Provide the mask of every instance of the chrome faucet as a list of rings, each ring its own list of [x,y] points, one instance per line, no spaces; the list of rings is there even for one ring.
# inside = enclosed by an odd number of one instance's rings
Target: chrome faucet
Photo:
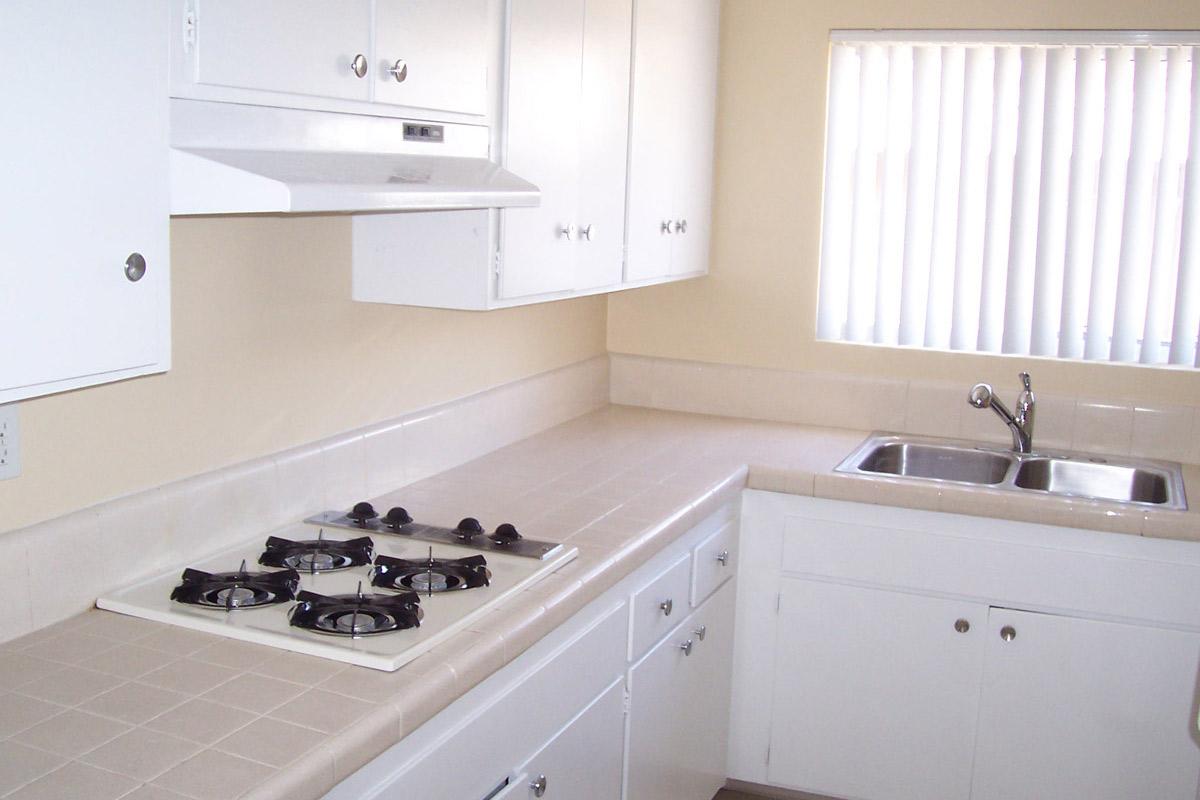
[[[1015,416],[995,395],[991,385],[984,383],[976,384],[969,393],[968,401],[971,406],[980,409],[991,407],[1010,429],[1013,441],[1012,450],[1021,453],[1030,453],[1032,449],[1032,439],[1034,423],[1036,399],[1031,389],[1031,380],[1028,372],[1022,372],[1018,374],[1024,386],[1018,397]]]

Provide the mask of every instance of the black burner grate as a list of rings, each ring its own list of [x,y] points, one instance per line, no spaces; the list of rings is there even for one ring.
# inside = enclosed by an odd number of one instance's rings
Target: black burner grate
[[[302,572],[312,573],[332,571],[370,564],[374,551],[374,543],[368,536],[346,541],[324,540],[322,531],[316,540],[294,541],[274,536],[267,538],[265,551],[258,557],[261,565],[290,568]]]
[[[428,559],[402,559],[385,556],[377,556],[371,578],[372,586],[403,591],[407,590],[428,594],[476,588],[489,585],[491,574],[486,565],[486,560],[481,554],[458,559],[433,559],[431,550]]]
[[[183,570],[180,584],[172,591],[171,599],[186,604],[209,607],[228,611],[281,604],[295,599],[300,582],[300,575],[293,568],[275,572],[248,572],[244,560],[240,569],[234,572],[210,573],[190,568]]]
[[[361,583],[356,594],[326,596],[307,591],[301,591],[289,616],[291,625],[316,632],[355,638],[418,627],[423,616],[418,596],[412,592],[396,595],[362,594]]]

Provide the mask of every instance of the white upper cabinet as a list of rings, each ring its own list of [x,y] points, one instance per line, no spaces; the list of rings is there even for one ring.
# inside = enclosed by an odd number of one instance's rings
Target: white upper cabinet
[[[193,5],[195,45],[195,80],[197,84],[366,101],[369,97],[371,0],[340,0],[334,4],[324,0],[206,0]]]
[[[100,4],[47,0],[6,2],[0,32],[0,69],[6,77],[4,95],[5,124],[0,131],[0,142],[8,155],[0,188],[0,248],[4,261],[0,279],[0,403],[167,370],[170,358],[167,138],[166,7],[158,0],[114,0]]]
[[[540,186],[543,200],[538,208],[509,210],[502,214],[499,293],[502,299],[588,290],[621,282],[632,0],[511,0],[508,45],[507,105],[505,135],[507,168]]]
[[[637,34],[633,58],[632,111],[630,131],[628,197],[628,250],[624,278],[632,283],[703,274],[707,271],[710,239],[719,19],[719,0],[638,0],[635,23]]]
[[[374,78],[374,101],[410,107],[484,115],[488,105],[488,0],[376,0]]]

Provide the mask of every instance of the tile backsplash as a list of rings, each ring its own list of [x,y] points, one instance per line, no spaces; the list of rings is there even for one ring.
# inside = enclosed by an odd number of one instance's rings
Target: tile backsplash
[[[255,535],[325,509],[346,507],[359,500],[376,496],[475,458],[605,405],[608,401],[608,358],[601,356],[330,438],[130,495],[22,529],[0,533],[0,602],[6,610],[0,641],[11,639],[82,611],[107,590],[221,550]]]
[[[969,386],[945,382],[872,378],[867,376],[778,370],[617,354],[611,354],[611,400],[618,404],[861,430],[881,430],[1009,443],[1010,433],[991,411],[972,409],[965,400]],[[1068,449],[1200,463],[1200,408],[1189,406],[1150,406],[1036,392],[1037,402],[1034,437],[1035,447]]]

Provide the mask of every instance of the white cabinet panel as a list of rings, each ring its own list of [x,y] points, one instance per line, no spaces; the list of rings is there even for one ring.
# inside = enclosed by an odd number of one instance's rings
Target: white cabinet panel
[[[1126,800],[1133,797],[1161,800],[1195,800],[1200,772],[1200,742],[1196,733],[1197,671],[1200,666],[1200,634],[993,608],[987,626],[987,665],[984,677],[972,800]],[[1000,636],[1007,627],[1013,638]]]
[[[552,740],[519,771],[524,774],[527,784],[544,781],[544,800],[621,800],[624,735],[624,686],[621,680],[613,684]],[[527,785],[524,792],[515,794],[513,798],[533,798],[537,796],[532,786]]]
[[[823,794],[884,800],[965,800],[970,796],[972,755],[987,616],[987,606],[813,581],[784,580],[778,622],[774,703],[768,774],[771,783]],[[960,618],[971,627],[964,633],[955,629]]]
[[[691,559],[688,554],[681,554],[672,564],[633,593],[630,604],[631,622],[630,659],[635,660],[641,657],[649,647],[678,625],[680,621],[688,612],[689,583],[691,579]]]
[[[478,115],[486,114],[488,82],[487,55],[488,0],[376,0],[374,84],[376,102]],[[402,82],[387,70],[397,67],[397,60],[407,69]]]
[[[169,364],[169,289],[167,137],[166,7],[156,0],[124,0],[95,4],[48,0],[6,2],[0,32],[0,70],[5,75],[4,108],[7,123],[0,132],[0,143],[7,154],[0,194],[0,247],[5,263],[0,276],[0,402],[165,370]],[[133,283],[125,275],[126,259],[135,252],[145,258],[146,272]]]
[[[366,101],[369,96],[371,73],[378,65],[368,63],[367,75],[359,79],[351,69],[356,55],[370,60],[371,0],[340,0],[334,4],[324,0],[206,0],[197,6],[196,29],[196,83],[209,85]]]

